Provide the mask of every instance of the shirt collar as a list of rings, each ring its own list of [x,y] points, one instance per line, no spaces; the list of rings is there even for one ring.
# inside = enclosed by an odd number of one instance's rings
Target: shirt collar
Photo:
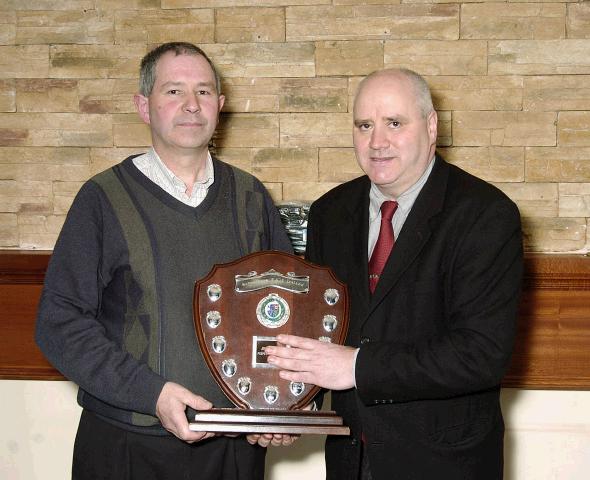
[[[185,183],[169,169],[161,159],[153,147],[147,152],[147,156],[152,160],[155,167],[159,172],[165,181],[175,188],[186,189]],[[207,158],[205,168],[205,175],[204,179],[195,181],[195,184],[206,188],[213,184],[214,178],[214,169],[211,155],[209,151],[207,153]],[[192,193],[195,194],[196,189],[193,188]]]
[[[371,182],[369,213],[369,220],[372,221],[378,217],[381,205],[384,201],[391,200],[396,200],[398,203],[398,210],[404,213],[404,216],[407,216],[421,190],[425,184],[431,172],[434,165],[434,161],[435,157],[432,158],[426,169],[417,181],[397,198],[391,198],[382,193],[382,192],[375,183]]]

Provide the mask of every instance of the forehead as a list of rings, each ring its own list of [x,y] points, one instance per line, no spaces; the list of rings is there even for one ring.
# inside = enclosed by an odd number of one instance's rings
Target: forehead
[[[174,51],[169,51],[160,57],[156,65],[156,83],[179,80],[193,79],[199,82],[210,82],[215,83],[215,77],[211,67],[205,58],[201,55],[190,55],[186,54],[176,55]]]
[[[354,107],[355,115],[370,112],[377,110],[381,111],[385,110],[404,111],[418,111],[418,104],[415,89],[411,81],[403,75],[378,75],[368,78],[362,82],[355,98]]]

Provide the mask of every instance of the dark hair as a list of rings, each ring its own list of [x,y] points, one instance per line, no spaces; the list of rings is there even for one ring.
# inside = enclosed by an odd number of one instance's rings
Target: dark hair
[[[156,66],[159,59],[167,52],[172,51],[177,55],[183,55],[202,56],[208,63],[211,67],[214,74],[217,94],[220,94],[221,84],[219,75],[213,63],[203,50],[195,45],[187,42],[168,42],[160,45],[152,50],[143,57],[140,68],[139,85],[139,90],[140,94],[147,97],[151,94],[155,82],[156,70]]]

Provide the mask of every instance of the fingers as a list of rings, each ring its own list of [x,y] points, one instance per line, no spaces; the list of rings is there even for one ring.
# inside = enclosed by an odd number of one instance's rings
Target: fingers
[[[180,439],[188,443],[192,443],[209,438],[215,435],[210,432],[194,432],[190,430],[188,421],[185,414],[187,406],[200,410],[212,408],[212,404],[205,399],[191,392],[187,389],[178,384],[171,382],[167,382],[164,386],[158,398],[156,406],[156,413],[163,427]]]
[[[294,443],[299,437],[299,435],[281,434],[253,434],[247,435],[247,441],[253,445],[257,444],[263,447],[274,446],[288,446]]]

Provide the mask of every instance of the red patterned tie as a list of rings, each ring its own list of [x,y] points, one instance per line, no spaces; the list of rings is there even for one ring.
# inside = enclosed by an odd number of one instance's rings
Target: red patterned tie
[[[391,221],[399,203],[392,201],[384,201],[381,206],[381,223],[379,235],[369,262],[368,270],[369,274],[369,286],[371,293],[373,293],[395,242],[393,229]]]

